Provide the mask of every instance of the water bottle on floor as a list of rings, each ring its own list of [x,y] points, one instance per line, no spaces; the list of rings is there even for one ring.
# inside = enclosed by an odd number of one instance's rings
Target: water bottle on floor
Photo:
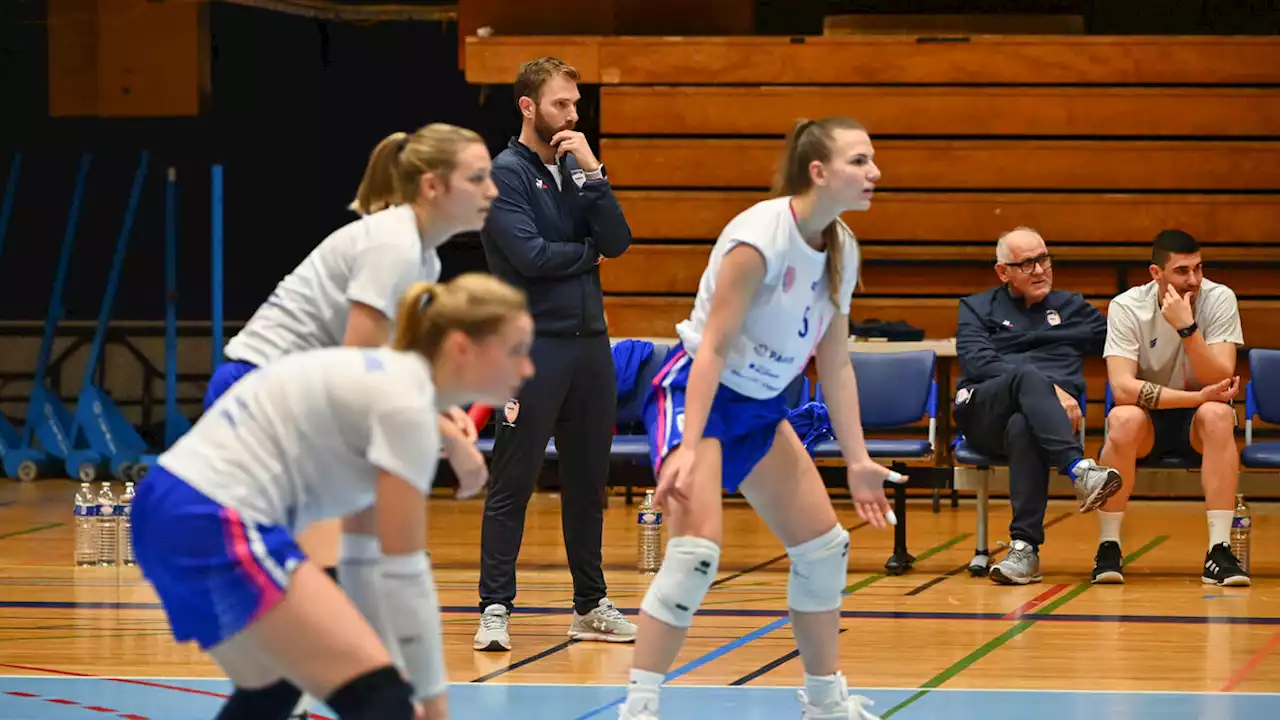
[[[637,568],[644,573],[655,573],[660,569],[662,557],[662,514],[655,504],[653,490],[648,490],[638,512],[639,539]]]
[[[116,514],[116,503],[109,481],[103,481],[101,488],[97,496],[98,562],[99,566],[114,566],[117,562],[118,538],[118,524]]]
[[[120,565],[132,567],[136,565],[131,529],[131,515],[132,505],[135,495],[135,489],[133,481],[126,481],[124,490],[117,505],[118,513],[118,538],[120,553]]]
[[[1237,502],[1233,517],[1230,544],[1232,553],[1236,558],[1244,572],[1249,573],[1250,564],[1251,512],[1244,501],[1243,494],[1236,494]]]
[[[98,564],[97,531],[96,519],[97,513],[96,500],[93,496],[92,489],[89,482],[81,482],[74,501],[75,529],[75,544],[74,557],[76,566],[92,566]]]

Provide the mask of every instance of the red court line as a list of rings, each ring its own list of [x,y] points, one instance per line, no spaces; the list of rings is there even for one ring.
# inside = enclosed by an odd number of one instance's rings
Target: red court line
[[[1248,662],[1227,681],[1219,691],[1224,693],[1232,691],[1246,679],[1264,659],[1270,652],[1280,645],[1280,632],[1277,632],[1260,651],[1253,656]]]
[[[181,692],[226,699],[230,696],[225,694],[209,691],[130,678],[121,678],[100,676],[56,669],[0,663],[0,667],[53,674],[72,677],[91,678]],[[335,720],[316,713],[311,713],[310,717],[316,720]]]
[[[1049,599],[1067,589],[1070,586],[1066,584],[1059,584],[1051,587],[1047,590],[1009,613],[1002,618],[1004,620],[1018,620],[1026,613],[1038,607]]]

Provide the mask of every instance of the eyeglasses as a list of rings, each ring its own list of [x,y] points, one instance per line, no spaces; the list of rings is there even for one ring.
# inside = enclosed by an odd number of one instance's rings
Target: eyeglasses
[[[1049,270],[1052,266],[1052,256],[1049,254],[1042,255],[1017,262],[1002,262],[1001,264],[1012,269],[1016,269],[1024,274],[1028,274],[1032,273],[1037,265],[1043,270]]]

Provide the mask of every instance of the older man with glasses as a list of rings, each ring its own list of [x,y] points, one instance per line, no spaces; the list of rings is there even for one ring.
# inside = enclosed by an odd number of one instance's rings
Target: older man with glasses
[[[1013,518],[1010,527],[1011,544],[1007,557],[991,569],[990,576],[996,583],[1021,585],[1041,581],[1038,550],[1043,543],[1050,467],[1071,479],[1082,513],[1096,509],[1122,486],[1120,474],[1085,457],[1078,433],[1085,421],[1078,400],[1084,389],[1083,365],[1086,354],[1100,354],[1106,341],[1107,321],[1080,293],[1053,290],[1053,262],[1042,237],[1030,228],[1021,227],[1003,234],[997,241],[995,270],[1001,284],[993,289],[961,299],[958,313],[957,354],[961,372],[953,409],[956,424],[974,450],[1008,461]]]

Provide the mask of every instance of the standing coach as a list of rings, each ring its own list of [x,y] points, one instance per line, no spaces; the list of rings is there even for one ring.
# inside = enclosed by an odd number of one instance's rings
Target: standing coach
[[[602,567],[603,497],[616,414],[616,383],[598,267],[602,259],[618,257],[629,247],[632,235],[602,167],[576,126],[579,76],[574,68],[554,58],[542,57],[523,64],[513,87],[522,118],[521,132],[494,160],[492,174],[500,194],[480,235],[491,273],[526,291],[535,323],[535,339],[531,353],[536,371],[516,397],[494,414],[497,426],[481,537],[480,624],[473,643],[476,650],[506,651],[512,649],[508,627],[516,591],[516,562],[522,540],[526,512],[550,437],[555,436],[560,468],[563,535],[574,589],[574,614],[567,634],[574,639],[632,643],[637,629],[608,601]]]

